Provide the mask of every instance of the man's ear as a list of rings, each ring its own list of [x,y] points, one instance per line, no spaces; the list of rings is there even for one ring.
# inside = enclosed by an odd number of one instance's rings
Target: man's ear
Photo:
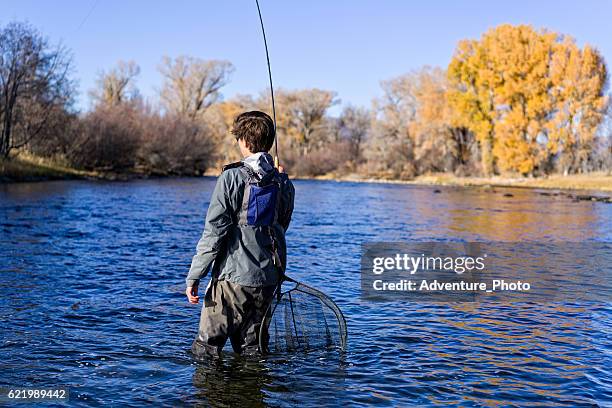
[[[249,156],[251,153],[247,147],[246,144],[243,139],[238,139],[238,144],[242,155],[245,157]]]

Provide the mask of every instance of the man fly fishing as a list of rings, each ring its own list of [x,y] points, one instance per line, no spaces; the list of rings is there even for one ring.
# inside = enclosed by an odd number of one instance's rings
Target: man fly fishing
[[[198,334],[192,346],[192,351],[196,357],[213,356],[219,355],[229,337],[235,353],[252,353],[258,351],[260,326],[277,286],[281,283],[286,264],[286,250],[285,233],[289,225],[293,211],[295,190],[287,175],[276,169],[272,157],[269,152],[275,140],[275,126],[270,116],[257,110],[240,114],[234,121],[232,132],[238,143],[243,160],[225,166],[217,181],[207,212],[204,231],[198,243],[186,281],[186,295],[190,303],[199,303],[198,288],[200,281],[210,272],[211,278],[205,293]]]

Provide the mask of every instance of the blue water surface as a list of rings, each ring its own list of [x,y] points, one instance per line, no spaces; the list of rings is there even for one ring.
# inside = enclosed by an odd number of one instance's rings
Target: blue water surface
[[[543,195],[534,190],[437,188],[400,185],[296,180],[296,211],[288,234],[289,274],[330,294],[345,313],[350,330],[347,352],[326,351],[246,358],[229,353],[213,364],[193,363],[188,351],[197,328],[200,306],[189,305],[184,298],[184,280],[201,230],[214,178],[149,180],[125,182],[66,181],[0,185],[0,386],[69,386],[71,406],[123,406],[153,403],[160,405],[251,406],[391,406],[452,404],[466,406],[608,406],[612,404],[612,310],[609,302],[488,303],[368,302],[360,298],[360,253],[362,242],[471,240],[520,242],[587,241],[612,242],[612,205],[595,202],[575,202],[565,196]]]

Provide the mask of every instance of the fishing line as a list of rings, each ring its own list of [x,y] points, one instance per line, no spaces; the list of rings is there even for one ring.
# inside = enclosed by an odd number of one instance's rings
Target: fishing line
[[[74,33],[78,32],[89,18],[98,4],[100,0],[96,0],[92,5],[89,10],[88,12],[82,20],[74,32]]]
[[[273,85],[269,55],[266,37],[264,25],[260,8],[258,0],[255,0],[258,12],[263,38],[267,62],[267,66],[268,70],[270,87],[272,107],[273,118],[275,134],[274,144],[275,148],[275,167],[279,166],[278,152],[277,129],[276,118],[275,103]]]

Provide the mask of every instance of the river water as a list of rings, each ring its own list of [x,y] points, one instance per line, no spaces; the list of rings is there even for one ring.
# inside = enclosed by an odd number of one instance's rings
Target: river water
[[[296,181],[296,211],[288,234],[289,274],[332,295],[346,316],[350,333],[347,352],[326,351],[248,358],[227,354],[214,364],[193,363],[188,351],[197,327],[200,306],[189,305],[183,296],[183,281],[201,231],[214,178],[112,182],[69,181],[0,185],[0,386],[69,386],[71,404],[85,406],[154,404],[221,406],[433,405],[443,403],[466,406],[530,405],[591,406],[612,404],[612,310],[610,302],[554,302],[538,304],[371,302],[360,299],[360,244],[378,241],[595,241],[612,242],[612,204],[576,202],[562,196],[548,196],[532,190],[435,188],[402,185]]]

